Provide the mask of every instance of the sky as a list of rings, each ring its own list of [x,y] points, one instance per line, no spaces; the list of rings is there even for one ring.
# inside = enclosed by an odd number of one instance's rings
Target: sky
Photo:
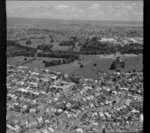
[[[124,21],[143,21],[143,1],[16,1],[12,0],[10,1],[6,1],[6,6],[7,16],[8,18],[12,17],[23,18],[38,18],[57,19],[62,19],[67,20],[71,19],[84,20],[103,20]]]

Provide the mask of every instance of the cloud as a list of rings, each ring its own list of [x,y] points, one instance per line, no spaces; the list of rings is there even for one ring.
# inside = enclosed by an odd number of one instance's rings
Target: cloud
[[[57,9],[66,9],[71,8],[67,5],[58,5],[54,7]]]
[[[10,17],[28,17],[35,18],[33,17],[44,18],[57,18],[61,19],[70,18],[82,19],[109,20],[140,20],[141,22],[143,15],[143,4],[142,2],[120,1],[95,1],[97,2],[91,1],[73,1],[69,3],[68,1],[57,2],[47,1],[42,2],[40,1],[13,1],[8,1],[6,2],[7,10],[7,16]]]
[[[94,4],[90,7],[88,8],[92,9],[98,9],[100,5],[98,4]]]

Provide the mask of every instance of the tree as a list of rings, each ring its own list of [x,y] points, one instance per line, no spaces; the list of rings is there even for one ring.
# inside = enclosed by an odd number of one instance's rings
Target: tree
[[[85,67],[81,64],[80,67],[81,68]]]
[[[31,43],[32,43],[30,39],[29,38],[26,42],[27,45],[31,45]]]
[[[53,36],[50,36],[50,43],[53,43],[54,41]]]
[[[62,64],[65,64],[66,62],[64,58],[62,61]]]
[[[28,59],[25,57],[24,60],[25,61]]]

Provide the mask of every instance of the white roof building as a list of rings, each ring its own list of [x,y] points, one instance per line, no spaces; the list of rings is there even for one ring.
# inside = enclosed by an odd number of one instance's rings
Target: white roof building
[[[113,38],[103,38],[99,41],[102,42],[106,42],[113,43],[117,43],[117,40]]]

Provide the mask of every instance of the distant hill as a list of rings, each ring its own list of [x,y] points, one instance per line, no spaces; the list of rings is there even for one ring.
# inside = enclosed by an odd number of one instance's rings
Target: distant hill
[[[104,21],[106,20],[102,21],[94,20],[95,21],[91,20],[69,20],[53,19],[46,19],[30,18],[7,18],[7,22],[8,26],[10,24],[20,23],[24,24],[22,23],[35,24],[47,24],[51,23],[58,24],[68,24],[66,25],[70,24],[68,25],[73,24],[86,24],[95,25],[110,26],[130,26],[128,27],[132,26],[130,27],[137,26],[141,26],[139,27],[143,26],[143,22],[137,21]]]

